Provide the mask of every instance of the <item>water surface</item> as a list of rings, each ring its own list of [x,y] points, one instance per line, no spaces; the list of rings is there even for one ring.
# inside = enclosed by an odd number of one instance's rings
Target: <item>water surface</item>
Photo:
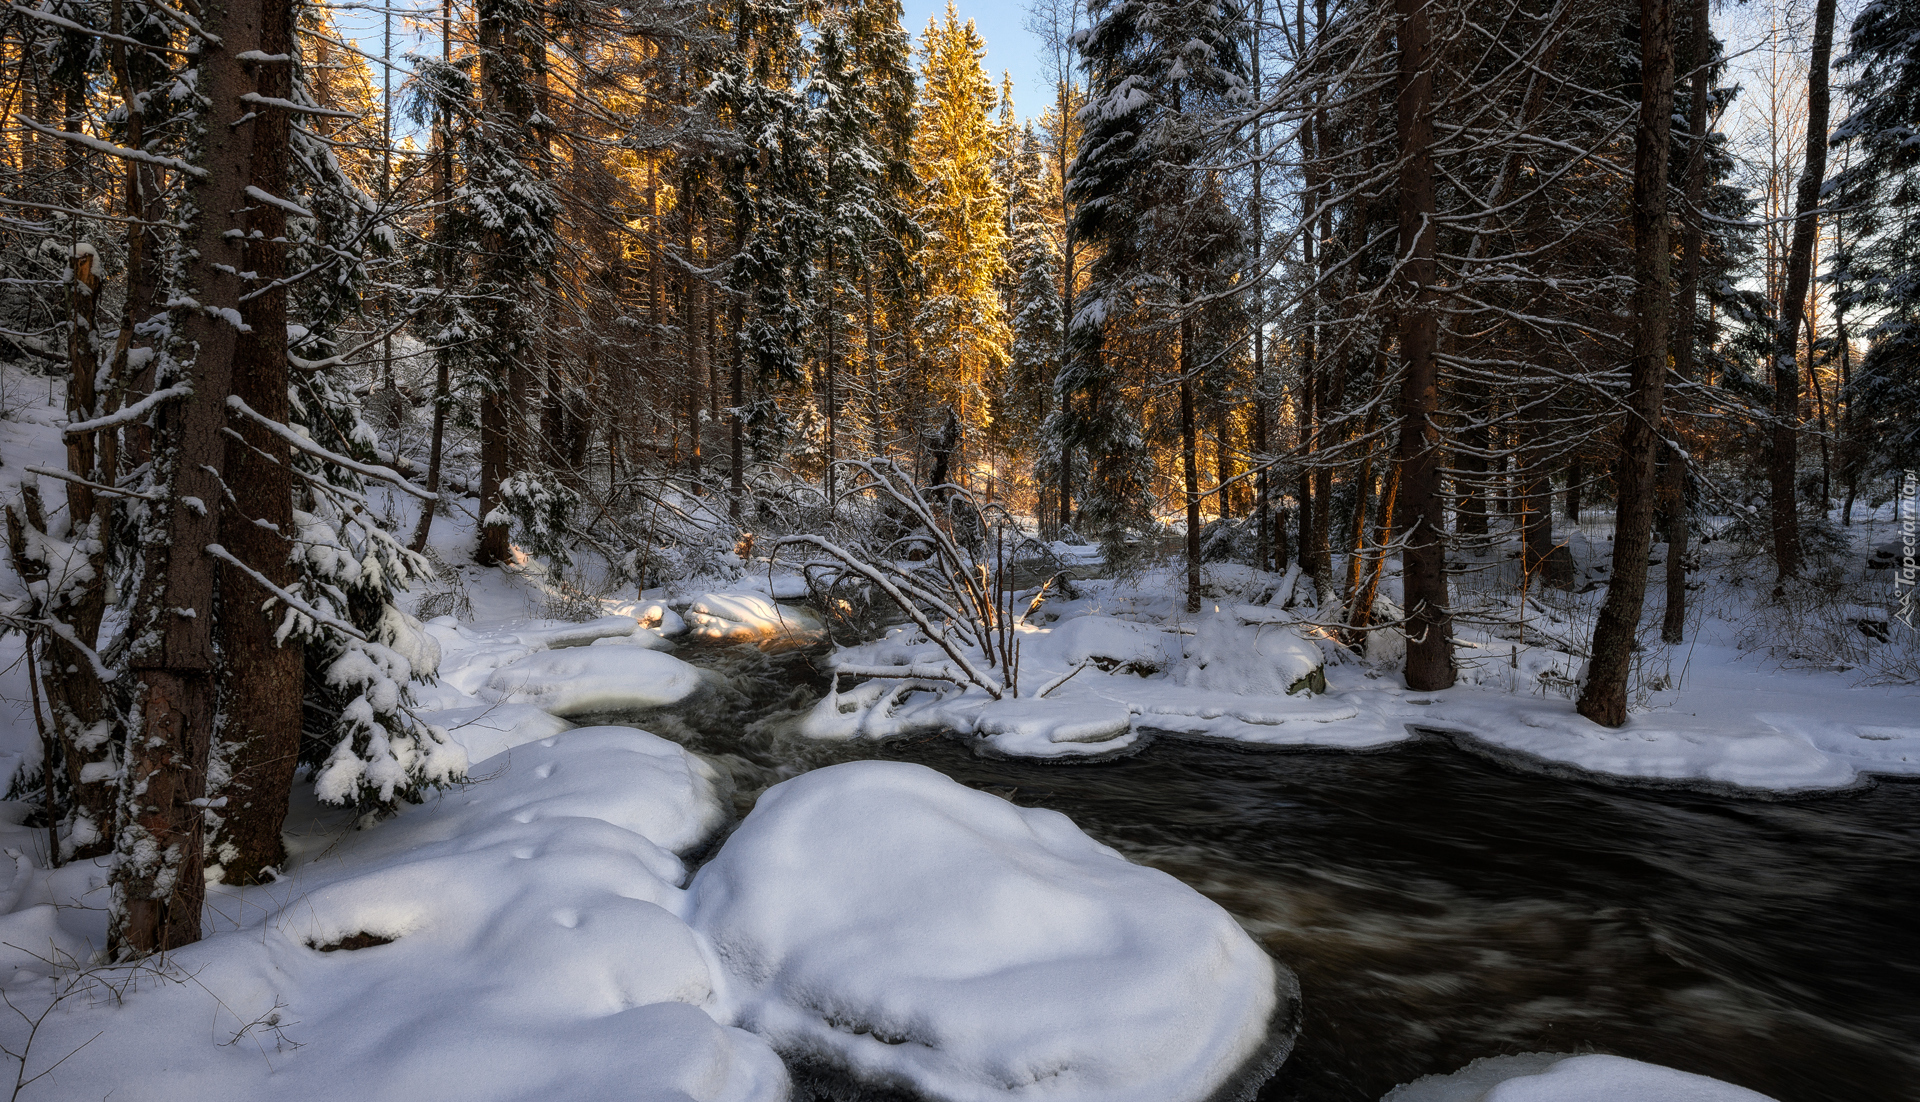
[[[1920,784],[1885,783],[1864,792],[1788,803],[1614,786],[1512,771],[1434,738],[1371,754],[1253,752],[1161,739],[1133,758],[1087,766],[981,760],[957,740],[931,736],[885,744],[819,744],[791,735],[792,719],[823,687],[807,652],[768,656],[748,648],[693,648],[682,656],[727,674],[734,689],[677,711],[629,719],[712,757],[734,778],[741,812],[765,786],[807,769],[859,757],[914,761],[1023,805],[1055,809],[1130,858],[1165,870],[1217,901],[1300,977],[1304,1016],[1294,1054],[1257,1097],[1268,1102],[1373,1102],[1398,1082],[1458,1068],[1476,1057],[1532,1051],[1613,1053],[1717,1077],[1790,1102],[1871,1102],[1920,1098]]]

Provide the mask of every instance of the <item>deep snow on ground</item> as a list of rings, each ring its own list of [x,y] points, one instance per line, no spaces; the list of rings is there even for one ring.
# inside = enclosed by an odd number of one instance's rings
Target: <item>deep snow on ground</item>
[[[295,1099],[608,1099],[780,1102],[789,1091],[781,1056],[912,1084],[934,1099],[1023,1098],[1200,1102],[1264,1050],[1281,985],[1274,964],[1220,908],[1167,875],[1129,863],[1055,813],[1020,809],[918,766],[864,762],[814,772],[774,788],[688,891],[682,856],[703,846],[725,820],[717,773],[682,747],[628,726],[568,730],[476,764],[475,781],[365,831],[322,813],[296,832],[284,877],[268,887],[214,889],[209,938],[140,967],[85,967],[105,931],[102,911],[74,904],[100,877],[92,862],[47,874],[16,857],[23,908],[0,918],[6,997],[39,1021],[26,1062],[29,1076],[65,1060],[24,1096]]]
[[[579,729],[477,765],[486,782],[462,787],[370,830],[351,830],[335,816],[315,815],[292,833],[293,859],[280,882],[257,888],[216,888],[209,903],[209,938],[134,968],[83,967],[105,933],[97,892],[89,909],[38,907],[0,919],[18,963],[47,978],[17,977],[5,994],[32,1016],[51,1005],[27,1055],[29,1076],[66,1059],[23,1097],[466,1099],[638,1097],[661,1102],[774,1102],[785,1097],[787,1075],[765,1042],[714,1019],[711,956],[686,924],[683,854],[704,842],[723,820],[712,770],[677,746],[633,728]],[[31,963],[31,952],[68,966],[57,969]],[[71,867],[50,878],[71,883]]]
[[[1627,724],[1616,730],[1593,725],[1573,710],[1580,658],[1543,640],[1576,626],[1528,607],[1534,621],[1515,639],[1466,622],[1459,627],[1461,683],[1443,692],[1410,692],[1397,677],[1397,631],[1370,639],[1367,658],[1334,644],[1307,609],[1280,606],[1267,595],[1292,587],[1288,578],[1230,566],[1207,568],[1209,598],[1198,615],[1183,611],[1179,573],[1167,569],[1130,582],[1079,582],[1080,598],[1050,601],[1020,631],[1019,699],[992,700],[978,688],[960,692],[925,681],[877,680],[846,684],[818,706],[804,728],[818,738],[887,737],[941,729],[970,734],[985,751],[1023,757],[1096,757],[1135,749],[1148,732],[1227,740],[1251,747],[1367,750],[1406,740],[1419,728],[1455,732],[1471,747],[1514,760],[1631,780],[1787,792],[1849,787],[1867,774],[1920,775],[1920,691],[1911,685],[1862,685],[1849,671],[1785,669],[1733,645],[1731,621],[1702,617],[1692,642],[1675,649],[1649,645],[1643,688]],[[835,660],[848,667],[939,667],[947,661],[939,648],[905,626],[885,639],[841,650]],[[1327,691],[1314,692],[1305,679],[1319,667]]]

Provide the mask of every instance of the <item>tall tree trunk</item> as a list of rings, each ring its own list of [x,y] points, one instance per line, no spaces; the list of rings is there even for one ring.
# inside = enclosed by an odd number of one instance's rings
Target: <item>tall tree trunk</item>
[[[1182,444],[1182,463],[1186,516],[1186,612],[1200,612],[1201,580],[1200,497],[1198,483],[1197,438],[1197,421],[1191,375],[1194,365],[1192,352],[1193,324],[1191,318],[1183,317],[1180,324],[1180,383],[1179,392]]]
[[[1806,308],[1821,193],[1826,168],[1829,103],[1829,71],[1836,0],[1818,0],[1808,75],[1808,115],[1803,171],[1796,202],[1794,229],[1786,265],[1787,285],[1773,351],[1774,375],[1774,422],[1769,470],[1772,539],[1778,575],[1774,596],[1784,595],[1786,580],[1798,574],[1802,558],[1796,485],[1800,382],[1797,359],[1799,335]]]
[[[837,504],[835,465],[837,461],[837,426],[838,419],[836,321],[835,246],[830,240],[825,249],[825,302],[823,312],[825,331],[825,351],[824,374],[826,414],[826,460],[823,475],[825,490],[830,510]]]
[[[1435,190],[1432,147],[1433,47],[1425,0],[1396,0],[1400,41],[1396,115],[1400,142],[1399,256],[1406,258],[1399,277],[1412,288],[1400,313],[1399,334],[1402,366],[1397,460],[1401,516],[1399,526],[1406,535],[1402,564],[1407,643],[1405,678],[1408,687],[1421,692],[1451,687],[1455,677],[1450,613],[1448,605],[1440,440],[1434,417],[1438,405],[1437,306],[1434,212]]]
[[[732,405],[729,415],[730,436],[729,517],[737,527],[742,523],[744,494],[745,430],[744,412],[745,390],[742,332],[744,323],[744,304],[742,295],[735,291],[731,296],[730,313],[731,332],[730,353],[730,398]]]
[[[1462,536],[1486,537],[1489,532],[1488,519],[1487,452],[1491,445],[1490,434],[1486,425],[1487,399],[1482,387],[1468,382],[1462,386],[1468,410],[1469,423],[1461,432],[1460,446],[1453,454],[1453,464],[1456,470],[1456,530]],[[1467,546],[1484,546],[1483,540]]]
[[[40,672],[62,746],[74,815],[68,829],[68,857],[89,858],[112,852],[116,793],[113,765],[118,724],[88,650],[96,648],[106,605],[112,501],[83,484],[68,482],[66,488],[72,538],[92,540],[88,561],[94,580],[46,613],[64,623],[72,636],[46,635]],[[99,372],[95,328],[98,303],[105,281],[96,270],[97,257],[86,254],[72,257],[68,399],[69,418],[82,419],[103,415],[115,400],[125,361],[116,355],[106,394],[97,391]],[[112,430],[99,434],[76,434],[68,437],[68,468],[79,477],[101,484],[113,485],[118,473],[116,438]],[[32,517],[39,509],[29,508],[29,521],[44,530],[44,523]]]
[[[1374,476],[1372,446],[1360,461],[1353,479],[1354,497],[1352,508],[1346,581],[1342,596],[1347,612],[1345,621],[1349,628],[1364,629],[1371,621],[1371,603],[1362,608],[1357,599],[1364,582],[1367,557],[1365,552],[1369,513],[1372,507]],[[1385,524],[1387,518],[1381,517],[1381,525]],[[1370,420],[1369,430],[1374,426]]]
[[[708,371],[705,335],[705,279],[688,270],[685,275],[687,311],[684,333],[690,382],[687,401],[688,411],[689,446],[688,465],[694,476],[696,488],[702,486],[703,470],[703,450],[701,414],[704,407]],[[689,171],[683,178],[681,203],[685,211],[685,252],[689,268],[697,263],[695,253],[695,219],[691,204],[693,185],[692,175]]]
[[[445,298],[450,292],[454,261],[445,231],[446,219],[443,205],[451,202],[453,190],[453,161],[451,121],[447,110],[437,109],[435,116],[435,195],[441,205],[435,207],[432,238],[435,244],[435,280],[440,299],[437,307],[444,310]],[[440,492],[446,421],[452,402],[449,358],[444,351],[436,351],[432,425],[425,487],[428,492],[436,495]],[[416,553],[425,552],[434,515],[440,507],[437,501],[421,503],[420,514],[410,546]],[[443,64],[451,60],[451,0],[443,0],[440,21]]]
[[[1667,201],[1669,140],[1673,102],[1672,0],[1641,0],[1641,97],[1635,135],[1636,159],[1633,194],[1634,292],[1633,353],[1619,461],[1616,467],[1616,529],[1609,589],[1594,629],[1588,677],[1577,703],[1578,713],[1603,726],[1618,727],[1625,722],[1631,659],[1644,598],[1655,498],[1655,462],[1662,424],[1662,403],[1668,351],[1668,314],[1671,299]]]
[[[533,336],[523,331],[529,321],[518,299],[531,292],[527,258],[509,244],[506,227],[490,228],[481,236],[487,319],[483,353],[488,360],[482,381],[479,504],[481,527],[475,561],[485,566],[511,561],[510,523],[502,507],[501,490],[524,446],[524,421],[535,376],[526,365],[540,362]],[[527,69],[529,29],[521,24],[525,13],[505,0],[482,0],[477,6],[481,107],[486,140],[500,144],[512,157],[522,157],[541,141],[533,126],[534,96]]]
[[[1575,578],[1575,565],[1566,544],[1556,544],[1553,538],[1553,516],[1551,482],[1546,470],[1530,461],[1521,478],[1519,489],[1522,539],[1522,566],[1527,576],[1560,589],[1570,588]]]
[[[284,860],[281,830],[289,803],[301,732],[304,647],[297,639],[276,640],[276,629],[286,609],[244,571],[222,563],[216,641],[221,655],[222,735],[230,768],[217,857],[230,883],[254,883]],[[291,451],[284,440],[242,417],[226,442],[225,468],[231,497],[220,518],[220,539],[230,553],[283,590],[294,585]],[[283,423],[290,415],[286,288],[272,285],[286,276],[286,212],[272,203],[255,202],[248,211],[247,265],[260,292],[241,311],[247,329],[237,339],[232,392],[263,416]],[[290,121],[285,110],[261,108],[253,123],[252,186],[267,195],[287,197]],[[262,0],[259,48],[266,55],[291,55],[293,48],[292,10],[288,0]],[[252,62],[261,96],[280,101],[292,100],[291,65],[283,62]]]
[[[1062,326],[1060,340],[1060,367],[1064,371],[1071,362],[1072,352],[1070,340],[1076,292],[1076,243],[1075,224],[1067,190],[1070,156],[1065,139],[1070,111],[1070,86],[1064,75],[1057,85],[1061,140],[1056,143],[1057,178],[1060,182],[1060,208],[1063,230]],[[1060,444],[1058,475],[1058,514],[1060,527],[1066,530],[1072,523],[1073,454],[1071,445],[1064,438]],[[1061,388],[1059,395],[1061,424],[1071,424],[1072,392]]]
[[[1709,86],[1708,63],[1712,45],[1709,0],[1693,0],[1691,7],[1690,61],[1692,68],[1688,121],[1689,151],[1685,182],[1686,210],[1683,225],[1683,267],[1673,331],[1672,354],[1675,376],[1689,382],[1695,373],[1698,303],[1704,241],[1703,213]],[[1683,642],[1686,612],[1689,517],[1685,490],[1689,460],[1663,438],[1664,476],[1659,494],[1667,521],[1668,548],[1665,565],[1665,611],[1661,636],[1668,645]],[[1677,427],[1669,423],[1666,436],[1677,436]]]
[[[186,281],[174,319],[177,344],[192,359],[184,367],[191,394],[159,407],[154,451],[161,490],[146,547],[145,569],[129,632],[137,641],[129,657],[137,683],[139,724],[128,732],[123,796],[108,934],[110,951],[117,959],[144,955],[198,941],[204,895],[203,810],[210,740],[215,722],[214,631],[217,560],[207,549],[219,539],[219,507],[224,498],[226,402],[231,387],[246,253],[242,220],[259,117],[239,97],[255,89],[238,56],[258,47],[262,0],[202,0],[199,18],[208,35],[201,39],[196,90],[205,100],[187,198],[187,227],[182,236]]]
[[[1570,460],[1566,475],[1565,508],[1565,517],[1570,522],[1578,524],[1583,504],[1582,500],[1587,476],[1583,457],[1576,455]]]

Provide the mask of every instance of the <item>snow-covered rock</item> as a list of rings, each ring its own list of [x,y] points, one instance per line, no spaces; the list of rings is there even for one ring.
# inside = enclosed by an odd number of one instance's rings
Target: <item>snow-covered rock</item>
[[[1064,744],[1074,744],[1095,751],[1109,751],[1131,744],[1131,712],[1123,705],[1076,701],[1009,699],[988,704],[978,711],[971,732],[997,752],[1014,756],[1044,756],[1058,753]]]
[[[686,619],[693,637],[702,639],[731,642],[755,642],[784,636],[803,639],[824,638],[825,624],[817,614],[803,607],[777,604],[766,596],[749,593],[706,594],[700,596],[689,606]]]
[[[527,703],[558,716],[643,709],[676,703],[697,691],[705,679],[701,670],[670,655],[635,647],[586,647],[552,651],[539,651],[496,668],[488,678],[484,695],[502,703]]]
[[[1456,1073],[1428,1076],[1390,1091],[1382,1102],[1773,1102],[1765,1095],[1706,1077],[1612,1055],[1565,1055],[1539,1053],[1477,1059]]]
[[[1043,1098],[1053,1102],[1199,1102],[1273,1051],[1270,1028],[1288,978],[1222,909],[1164,873],[1130,863],[1053,811],[1021,808],[914,764],[858,761],[817,770],[771,788],[691,886],[693,926],[711,938],[725,973],[722,998],[741,1026],[762,1035],[785,1054],[949,1102]]]
[[[1277,696],[1326,690],[1323,653],[1317,643],[1302,636],[1296,628],[1287,625],[1245,624],[1239,616],[1223,613],[1205,617],[1198,622],[1184,662],[1179,671],[1179,680],[1189,687],[1230,694]]]
[[[680,615],[662,601],[637,601],[616,604],[609,608],[610,613],[634,617],[641,628],[650,630],[668,639],[686,633],[687,625]]]
[[[1145,674],[1162,670],[1179,651],[1178,642],[1157,627],[1103,615],[1084,615],[1061,621],[1047,635],[1022,637],[1022,648],[1043,654],[1046,658],[1069,667],[1086,663],[1103,670],[1123,670],[1130,673]]]

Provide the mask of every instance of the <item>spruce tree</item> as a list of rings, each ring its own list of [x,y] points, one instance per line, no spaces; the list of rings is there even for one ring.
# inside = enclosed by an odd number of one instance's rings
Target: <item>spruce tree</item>
[[[918,126],[913,139],[913,166],[923,185],[915,215],[926,236],[915,262],[926,282],[914,325],[930,398],[954,410],[964,425],[984,424],[989,414],[988,380],[1004,370],[1010,335],[997,287],[1006,264],[1006,194],[995,165],[999,131],[992,117],[998,99],[981,63],[986,48],[971,20],[963,23],[950,3],[943,19],[930,20],[920,45],[922,84]]]
[[[1093,464],[1090,496],[1081,511],[1116,552],[1124,529],[1144,519],[1144,442],[1133,414],[1121,403],[1121,375],[1112,345],[1123,324],[1158,333],[1161,345],[1176,334],[1182,432],[1182,477],[1188,524],[1188,607],[1197,610],[1199,581],[1197,427],[1194,393],[1199,374],[1212,366],[1198,351],[1197,308],[1224,272],[1238,268],[1241,250],[1237,224],[1218,218],[1218,185],[1201,169],[1208,152],[1231,135],[1223,119],[1247,99],[1241,14],[1220,0],[1098,0],[1088,9],[1092,24],[1073,38],[1090,72],[1088,102],[1079,115],[1084,127],[1070,182],[1076,235],[1101,251],[1091,270],[1091,283],[1071,322],[1072,358],[1062,380],[1061,446],[1087,452]]]
[[[1847,389],[1850,445],[1861,457],[1850,458],[1855,478],[1920,468],[1920,139],[1920,1],[1882,0],[1866,7],[1852,24],[1847,52],[1837,65],[1850,76],[1846,89],[1853,111],[1833,132],[1834,147],[1851,159],[1832,184],[1826,203],[1839,211],[1839,248],[1829,274],[1839,309],[1860,311],[1870,320],[1863,334],[1869,346]]]

